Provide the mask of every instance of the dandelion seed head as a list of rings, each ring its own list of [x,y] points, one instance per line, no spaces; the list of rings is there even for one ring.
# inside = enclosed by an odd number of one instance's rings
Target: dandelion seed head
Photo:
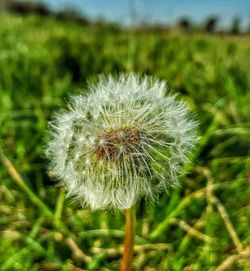
[[[176,96],[168,94],[165,82],[149,77],[132,74],[118,76],[100,77],[97,84],[89,86],[89,95],[82,94],[72,97],[67,110],[58,114],[50,124],[50,140],[47,146],[46,153],[51,162],[50,171],[60,180],[60,184],[66,187],[69,196],[76,198],[84,206],[89,206],[93,209],[115,208],[122,209],[130,208],[137,201],[142,198],[154,200],[159,193],[178,183],[178,178],[182,171],[184,163],[188,162],[188,155],[193,148],[197,140],[195,133],[196,123],[190,118],[188,109],[184,102],[176,100]]]

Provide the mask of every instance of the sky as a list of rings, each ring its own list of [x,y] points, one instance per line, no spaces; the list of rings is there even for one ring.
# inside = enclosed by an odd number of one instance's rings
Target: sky
[[[139,23],[145,22],[149,24],[159,23],[164,24],[172,24],[182,17],[186,17],[191,18],[194,23],[202,23],[208,16],[215,15],[220,17],[219,23],[221,27],[229,26],[233,19],[233,18],[237,16],[241,18],[241,24],[243,28],[250,26],[250,0],[40,0],[45,3],[47,3],[52,9],[63,9],[67,8],[74,9],[92,19],[96,19],[101,18],[109,21],[116,22],[127,25],[131,23],[131,17],[135,18],[134,22]]]

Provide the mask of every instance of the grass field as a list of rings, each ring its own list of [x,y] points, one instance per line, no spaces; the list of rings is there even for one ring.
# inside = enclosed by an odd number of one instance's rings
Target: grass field
[[[170,88],[187,102],[199,123],[200,144],[193,155],[193,164],[186,175],[180,179],[181,186],[167,194],[162,194],[158,202],[154,204],[141,202],[137,210],[136,240],[134,270],[205,271],[237,270],[242,271],[250,270],[250,209],[249,205],[250,187],[250,36],[220,36],[200,34],[158,33],[146,31],[132,32],[122,31],[112,26],[104,25],[81,26],[73,23],[31,16],[23,18],[19,16],[1,13],[0,18],[0,152],[1,159],[0,176],[0,271],[71,270],[119,270],[123,237],[123,214],[104,211],[91,212],[73,204],[65,198],[63,189],[56,187],[46,172],[46,161],[43,157],[43,150],[46,139],[47,122],[58,108],[64,105],[70,94],[78,93],[85,88],[87,81],[94,82],[99,74],[105,74],[131,71],[153,75],[167,80]]]

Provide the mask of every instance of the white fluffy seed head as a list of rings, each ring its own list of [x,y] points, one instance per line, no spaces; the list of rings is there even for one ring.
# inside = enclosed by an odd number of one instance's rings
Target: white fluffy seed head
[[[167,94],[166,83],[150,77],[131,75],[110,76],[106,78],[101,76],[97,84],[90,86],[88,95],[83,94],[72,98],[67,110],[58,114],[50,124],[50,134],[51,138],[47,146],[46,153],[51,162],[50,169],[67,191],[69,196],[73,196],[85,206],[89,206],[93,209],[115,208],[124,209],[131,207],[136,201],[143,197],[154,200],[161,191],[166,191],[169,187],[178,183],[177,179],[182,170],[184,163],[188,161],[187,156],[197,140],[195,133],[196,123],[190,119],[187,107],[182,101],[177,101],[175,96]]]

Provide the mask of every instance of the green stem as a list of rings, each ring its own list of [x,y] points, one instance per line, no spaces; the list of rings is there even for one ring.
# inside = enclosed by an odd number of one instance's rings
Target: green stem
[[[60,227],[61,217],[63,211],[64,199],[65,199],[64,192],[62,189],[60,189],[56,204],[55,212],[54,217],[54,221],[55,225],[59,228]]]
[[[134,246],[134,241],[135,229],[134,231],[135,225],[135,215],[134,208],[132,207],[130,208],[125,210],[125,232],[124,247],[124,251],[121,268],[121,271],[131,271],[132,269],[133,250]]]

